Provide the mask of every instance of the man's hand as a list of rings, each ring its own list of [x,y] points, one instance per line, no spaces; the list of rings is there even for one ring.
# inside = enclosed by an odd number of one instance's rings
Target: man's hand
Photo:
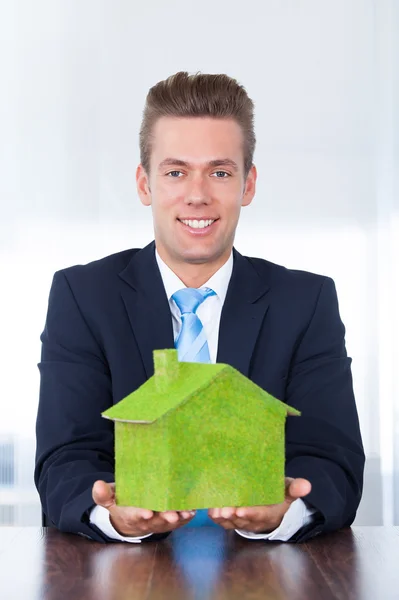
[[[115,483],[109,484],[100,480],[94,483],[92,490],[93,499],[96,504],[102,506],[108,510],[110,514],[110,520],[115,530],[120,534],[126,537],[134,537],[143,536],[152,533],[163,533],[171,531],[188,523],[195,516],[195,511],[188,511],[176,512],[172,511],[162,512],[157,512],[147,509],[132,507],[127,507],[116,505],[115,490]]]
[[[232,507],[216,508],[210,509],[208,512],[209,517],[225,529],[239,529],[256,533],[268,533],[276,529],[281,523],[284,516],[292,502],[309,494],[311,490],[311,485],[308,480],[300,478],[295,479],[291,478],[285,478],[285,499],[283,503],[266,506],[240,507],[236,508]]]

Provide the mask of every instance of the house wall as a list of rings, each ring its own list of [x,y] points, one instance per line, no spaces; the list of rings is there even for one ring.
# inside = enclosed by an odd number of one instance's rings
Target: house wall
[[[164,423],[144,424],[136,424],[115,422],[115,475],[117,503],[123,505],[144,507],[153,510],[162,510],[161,506],[166,500],[170,487],[169,472],[169,432]]]
[[[208,508],[212,506],[268,504],[282,501],[284,492],[284,416],[270,413],[256,396],[249,395],[238,402],[230,377],[230,386],[226,386],[227,381],[221,377],[215,380],[210,387],[204,389],[164,418],[169,430],[169,438],[174,441],[169,448],[172,488],[171,501],[174,507],[183,496],[188,504],[183,504],[177,508]]]

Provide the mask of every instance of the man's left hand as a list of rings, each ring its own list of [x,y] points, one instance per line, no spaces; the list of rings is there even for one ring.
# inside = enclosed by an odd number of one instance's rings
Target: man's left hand
[[[311,490],[311,485],[308,480],[301,478],[287,478],[285,480],[285,499],[282,503],[265,506],[239,507],[226,507],[209,509],[208,514],[211,519],[225,529],[238,529],[250,532],[259,533],[268,533],[275,530],[280,525],[285,514],[288,510],[292,502],[309,494]]]

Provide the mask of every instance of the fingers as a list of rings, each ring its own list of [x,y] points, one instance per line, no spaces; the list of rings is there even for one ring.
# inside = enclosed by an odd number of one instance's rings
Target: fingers
[[[145,535],[149,533],[162,533],[171,531],[186,524],[193,518],[194,514],[190,512],[188,517],[183,517],[178,513],[173,511],[169,511],[162,513],[153,512],[151,518],[146,520],[141,518],[140,514],[143,509],[137,509],[129,507],[116,507],[111,511],[111,521],[115,529],[124,536],[136,536]]]
[[[117,531],[126,536],[138,536],[150,533],[160,533],[171,531],[188,523],[195,516],[195,511],[167,511],[159,513],[143,508],[117,506],[115,500],[115,485],[99,480],[93,485],[92,494],[95,503],[106,508],[110,513],[111,522]],[[289,505],[295,500],[309,494],[312,486],[308,480],[301,478],[286,478],[285,502],[281,504],[266,506],[238,507],[227,507],[210,509],[208,513],[211,518],[225,529],[239,529],[251,531],[259,531],[272,530],[279,525]]]
[[[115,484],[109,484],[104,481],[99,480],[94,483],[92,490],[92,494],[93,500],[96,504],[104,507],[110,509],[115,503]]]
[[[307,480],[303,478],[298,478],[294,479],[288,478],[286,480],[286,500],[291,503],[296,499],[301,498],[309,494],[312,488],[311,483]]]
[[[254,532],[254,533],[274,531],[280,524],[284,515],[288,508],[287,503],[275,504],[277,505],[243,507],[233,508],[211,509],[208,513],[211,518],[225,529],[236,529]]]
[[[235,507],[225,507],[221,508],[217,508],[209,509],[208,511],[208,515],[213,519],[229,519],[235,516],[236,511]]]
[[[311,484],[308,480],[301,478],[285,478],[285,500],[278,504],[263,506],[240,507],[236,508],[232,507],[216,508],[208,510],[208,516],[225,529],[238,529],[256,532],[265,532],[272,531],[278,527],[292,502],[309,494],[311,490]]]
[[[232,507],[225,507],[221,508],[210,509],[208,512],[209,517],[216,523],[227,530],[235,529],[250,530],[252,531],[258,527],[258,522],[250,518],[245,509]],[[250,512],[260,518],[258,507],[251,507],[251,509],[255,508],[257,510],[251,510]],[[264,526],[259,520],[259,531]]]
[[[232,507],[224,507],[222,508],[217,508],[209,509],[208,512],[209,517],[213,519],[216,522],[220,522],[228,520],[235,523],[238,521],[243,520],[247,521],[248,519],[247,509],[238,508]],[[255,515],[257,515],[257,511],[259,507],[252,507],[248,510],[255,509],[251,511]]]
[[[237,516],[237,509],[234,507],[225,507],[221,508],[214,508],[208,510],[208,516],[216,523],[220,525],[225,529],[244,529],[248,523],[247,519],[242,519]]]
[[[191,521],[195,514],[195,511],[183,511],[179,512],[175,511],[164,511],[166,512],[155,513],[158,518],[166,524],[174,526],[179,526],[179,527],[188,522]]]
[[[145,535],[149,533],[158,533],[159,525],[159,520],[154,512],[150,518],[144,518],[141,514],[141,509],[130,507],[114,507],[110,512],[110,520],[113,526],[120,534],[125,536],[136,537],[141,535]]]
[[[111,513],[122,510],[129,512],[128,517],[130,519],[140,519],[149,520],[153,515],[153,511],[145,509],[132,507],[121,507],[116,505],[115,490],[115,483],[110,484],[100,480],[99,480],[94,483],[92,491],[92,496],[95,503],[107,509]]]
[[[121,535],[134,537],[151,533],[162,533],[170,531],[187,523],[194,517],[196,511],[174,511],[156,512],[148,509],[133,507],[120,506],[116,504],[115,487],[115,483],[109,483],[99,480],[94,483],[92,490],[92,494],[93,500],[96,504],[105,508],[109,511],[112,525]]]
[[[195,515],[195,511],[179,511],[179,515],[184,519],[190,519]]]
[[[112,522],[117,522],[120,529],[121,525],[125,529],[132,530],[142,526],[146,531],[150,529],[155,515],[157,514],[150,510],[137,507],[130,507],[118,506],[116,504],[108,509],[110,513]]]
[[[180,522],[178,521],[185,518],[181,517],[179,513],[174,511],[167,511],[159,513],[160,518],[164,519],[167,523],[174,524]]]

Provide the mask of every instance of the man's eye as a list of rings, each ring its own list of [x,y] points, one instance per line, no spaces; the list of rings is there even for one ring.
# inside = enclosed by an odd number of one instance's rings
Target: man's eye
[[[217,178],[227,178],[229,175],[230,174],[224,171],[217,171],[213,174],[217,176]]]
[[[172,171],[168,173],[167,174],[167,175],[172,177],[173,178],[178,178],[180,173],[181,174],[183,173],[180,171],[175,170],[173,171]]]

